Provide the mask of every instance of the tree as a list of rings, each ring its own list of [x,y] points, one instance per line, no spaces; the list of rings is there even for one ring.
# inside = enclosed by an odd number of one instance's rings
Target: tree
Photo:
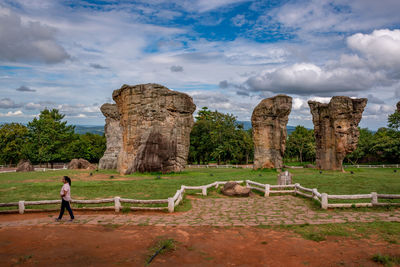
[[[371,159],[375,159],[376,161],[377,157],[374,154],[371,149],[372,149],[374,142],[374,133],[369,130],[366,128],[359,128],[360,135],[359,138],[356,150],[355,150],[351,153],[347,155],[345,159],[349,162],[354,165],[359,163],[360,162],[367,162]]]
[[[399,111],[395,111],[393,114],[389,115],[388,120],[388,127],[393,129],[396,130],[400,130],[400,113]]]
[[[78,134],[75,134],[73,140],[66,149],[69,159],[76,158],[83,158],[91,162],[98,162],[103,155],[106,148],[106,139],[104,135],[103,136],[95,134],[90,133],[86,133],[82,135]]]
[[[302,163],[304,160],[309,161],[313,161],[315,158],[315,139],[313,130],[309,130],[302,126],[296,126],[295,130],[289,135],[286,145],[285,158],[291,158],[296,157]]]
[[[43,162],[52,164],[57,161],[63,162],[64,161],[69,160],[67,146],[74,138],[74,126],[67,126],[67,122],[62,120],[66,115],[60,114],[57,109],[48,110],[47,108],[40,112],[39,119],[34,118],[33,121],[28,123],[28,127],[30,142],[30,156],[31,160],[41,163]]]
[[[231,114],[224,114],[217,111],[210,111],[207,107],[203,107],[198,113],[195,124],[191,132],[189,158],[189,162],[197,162],[199,164],[202,162],[207,164],[209,161],[214,160],[219,164],[222,162],[228,162],[241,163],[248,162],[249,157],[253,152],[253,144],[250,133],[244,130],[242,125],[237,123],[236,117]]]
[[[24,125],[17,123],[12,123],[8,124],[3,124],[0,128],[0,162],[4,164],[15,164],[19,162],[19,160],[26,157],[26,148],[28,140],[28,129]]]

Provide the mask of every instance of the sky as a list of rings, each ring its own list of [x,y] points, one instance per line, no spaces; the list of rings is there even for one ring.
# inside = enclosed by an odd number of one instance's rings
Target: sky
[[[106,102],[112,103],[112,92],[125,84],[157,83],[192,96],[198,110],[204,107],[237,116],[238,120],[250,120],[253,109],[261,100],[279,94],[287,94],[294,98],[288,125],[301,125],[312,128],[312,120],[307,101],[311,99],[327,103],[332,96],[367,97],[368,101],[360,126],[374,130],[386,126],[388,115],[394,112],[396,104],[400,99],[400,1],[396,0],[280,0],[247,1],[243,0],[179,0],[175,1],[155,0],[122,1],[110,0],[85,1],[61,0],[0,0],[0,122],[29,122],[45,108],[58,108],[70,124],[91,125],[104,125],[104,118],[99,107]]]

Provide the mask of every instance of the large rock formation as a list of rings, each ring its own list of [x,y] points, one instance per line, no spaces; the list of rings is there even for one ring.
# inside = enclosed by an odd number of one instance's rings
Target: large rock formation
[[[99,164],[99,169],[117,169],[117,159],[122,147],[122,129],[120,125],[120,118],[117,106],[116,104],[112,104],[106,103],[101,106],[101,110],[103,114],[106,118],[105,130],[105,134],[107,142],[106,147],[107,147],[102,158],[100,159]]]
[[[341,96],[336,96],[331,99],[330,103],[325,104],[314,101],[308,101],[313,119],[314,127],[314,132],[316,140],[316,166],[318,169],[331,170],[343,170],[342,163],[345,156],[355,150],[358,142],[359,135],[359,131],[357,127],[362,117],[362,113],[367,103],[367,98],[353,99],[349,97]]]
[[[252,120],[254,148],[254,162],[253,169],[266,168],[283,168],[283,163],[282,159],[285,149],[287,134],[286,126],[288,121],[288,117],[291,111],[292,103],[292,98],[285,95],[278,95],[274,97],[262,100],[256,107],[253,112],[251,120]]]
[[[117,105],[120,116],[120,124],[122,128],[122,147],[118,159],[117,169],[122,174],[128,174],[137,171],[141,172],[162,171],[162,172],[181,171],[186,164],[190,142],[190,133],[194,123],[192,114],[196,108],[191,97],[183,93],[172,91],[165,87],[157,84],[144,84],[133,86],[123,85],[121,89],[113,91],[113,98]]]

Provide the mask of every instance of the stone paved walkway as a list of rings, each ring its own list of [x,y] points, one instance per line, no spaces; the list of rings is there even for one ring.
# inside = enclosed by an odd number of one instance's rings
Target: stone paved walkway
[[[374,210],[363,212],[345,211],[341,210],[315,211],[311,209],[307,206],[306,200],[292,196],[275,196],[267,198],[260,197],[246,198],[214,198],[196,199],[192,200],[192,208],[189,212],[174,213],[170,214],[166,213],[143,213],[137,214],[133,213],[107,214],[92,214],[78,215],[73,224],[115,224],[138,225],[173,226],[202,226],[206,225],[217,226],[249,226],[266,225],[317,224],[334,223],[383,221],[400,222],[400,209],[396,209],[389,211],[378,211]],[[54,221],[54,217],[42,217],[35,219],[4,221],[0,221],[0,227],[13,226],[60,224]],[[65,221],[70,217],[66,214]]]

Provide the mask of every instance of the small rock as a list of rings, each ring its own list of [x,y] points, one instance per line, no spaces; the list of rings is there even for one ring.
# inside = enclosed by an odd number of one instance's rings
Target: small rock
[[[16,171],[19,172],[27,172],[34,171],[34,168],[29,159],[23,159],[18,163]]]
[[[81,159],[72,159],[70,163],[68,165],[68,169],[78,169],[95,170],[96,168],[96,166],[88,161],[84,159],[80,158]]]
[[[227,182],[221,190],[221,191],[224,195],[231,196],[248,197],[250,194],[250,188],[244,187],[235,182]]]

